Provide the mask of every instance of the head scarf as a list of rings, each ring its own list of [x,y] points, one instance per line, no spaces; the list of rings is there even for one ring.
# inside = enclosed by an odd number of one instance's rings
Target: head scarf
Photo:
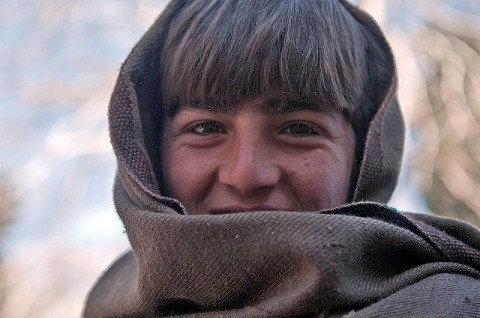
[[[478,230],[461,222],[428,216],[399,213],[385,205],[392,193],[398,178],[403,146],[404,126],[396,95],[396,78],[392,53],[381,31],[370,16],[345,1],[339,1],[371,35],[382,49],[392,67],[392,75],[386,89],[374,92],[381,101],[370,123],[353,196],[353,203],[332,210],[300,213],[280,211],[254,212],[223,215],[187,215],[179,201],[162,195],[159,146],[162,118],[161,104],[158,92],[160,83],[160,57],[170,23],[187,1],[173,0],[134,48],[123,65],[110,101],[109,120],[112,145],[119,163],[114,188],[114,200],[119,215],[125,226],[132,249],[120,257],[99,279],[91,291],[85,304],[84,317],[163,317],[167,316],[214,317],[358,317],[387,316],[444,317],[463,316],[480,312],[480,236]]]

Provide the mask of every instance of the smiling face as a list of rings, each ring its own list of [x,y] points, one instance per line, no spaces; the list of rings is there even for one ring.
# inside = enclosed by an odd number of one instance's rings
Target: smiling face
[[[224,110],[206,105],[181,108],[174,116],[165,119],[162,140],[162,157],[163,183],[166,194],[180,200],[189,214],[218,214],[248,211],[282,210],[297,211],[311,211],[333,208],[344,204],[347,200],[354,157],[354,135],[352,127],[344,114],[334,110],[324,111],[312,110],[311,106],[290,102],[284,98],[267,94],[243,101]]]
[[[158,139],[152,142],[156,175],[161,177],[163,192],[182,201],[189,213],[215,213],[263,209],[314,210],[336,207],[351,199],[358,177],[356,168],[361,166],[366,138],[370,124],[384,95],[376,92],[386,91],[393,75],[392,64],[384,56],[384,49],[372,37],[371,32],[352,15],[343,1],[224,0],[213,3],[208,0],[188,0],[172,21],[162,49],[159,83],[161,103],[152,103],[165,114],[161,156],[156,156]],[[277,101],[293,107],[274,107]],[[330,111],[320,112],[327,104]],[[162,160],[161,173],[159,168],[158,159]],[[308,101],[307,106],[297,101]]]

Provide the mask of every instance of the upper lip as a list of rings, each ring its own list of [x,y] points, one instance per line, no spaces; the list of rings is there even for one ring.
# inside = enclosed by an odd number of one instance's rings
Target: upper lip
[[[210,210],[211,214],[225,214],[236,213],[245,212],[264,211],[268,211],[287,210],[280,208],[276,207],[267,205],[262,205],[251,207],[246,207],[238,205],[231,205],[233,206],[229,206],[221,208],[217,208]]]

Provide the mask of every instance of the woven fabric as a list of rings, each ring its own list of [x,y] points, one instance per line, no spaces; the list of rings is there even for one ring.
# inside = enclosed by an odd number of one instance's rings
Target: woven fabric
[[[176,316],[205,317],[332,317],[344,315],[350,317],[476,317],[472,313],[480,314],[480,260],[478,256],[479,245],[471,246],[463,242],[478,240],[479,234],[476,229],[460,222],[450,221],[464,234],[457,238],[444,232],[442,242],[435,242],[423,232],[414,215],[405,216],[381,205],[372,203],[359,203],[320,213],[274,212],[259,212],[214,216],[197,216],[181,215],[164,206],[161,210],[151,211],[137,205],[125,191],[117,188],[115,196],[133,248],[114,263],[98,282],[90,294],[85,311],[85,317],[157,317]],[[454,246],[456,250],[462,250],[461,255],[447,255],[445,246]],[[463,259],[469,259],[469,265],[464,264]]]
[[[88,296],[83,317],[380,317],[480,317],[480,234],[478,230],[462,222],[429,216],[399,213],[385,206],[397,182],[403,146],[403,123],[396,97],[396,80],[392,54],[380,30],[369,16],[345,2],[340,1],[372,35],[392,64],[392,77],[385,90],[376,92],[380,101],[377,112],[371,122],[354,194],[354,203],[328,211],[310,212],[269,211],[218,215],[187,215],[179,201],[161,195],[159,152],[162,117],[161,102],[158,90],[161,84],[159,59],[170,22],[185,1],[173,1],[135,47],[122,67],[110,102],[109,119],[112,144],[118,161],[118,168],[114,189],[114,201],[119,215],[125,226],[132,248],[112,264],[99,279]]]

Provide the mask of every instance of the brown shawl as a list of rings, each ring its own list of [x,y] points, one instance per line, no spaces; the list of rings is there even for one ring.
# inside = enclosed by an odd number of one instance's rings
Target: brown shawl
[[[150,105],[161,105],[158,94],[160,52],[171,20],[185,1],[173,1],[135,47],[122,67],[111,100],[109,112],[111,139],[119,163],[114,190],[116,208],[125,226],[132,248],[112,264],[91,290],[84,309],[84,317],[162,317],[169,316],[224,317],[359,317],[480,317],[480,234],[478,230],[462,222],[430,216],[399,213],[383,204],[388,201],[397,181],[403,142],[403,122],[395,96],[396,86],[393,58],[380,30],[370,17],[344,1],[343,5],[368,29],[385,52],[392,64],[392,76],[388,90],[375,92],[383,101],[371,123],[354,195],[354,203],[333,210],[305,213],[276,211],[217,215],[187,215],[179,202],[160,193],[158,133],[161,129],[162,111]]]

